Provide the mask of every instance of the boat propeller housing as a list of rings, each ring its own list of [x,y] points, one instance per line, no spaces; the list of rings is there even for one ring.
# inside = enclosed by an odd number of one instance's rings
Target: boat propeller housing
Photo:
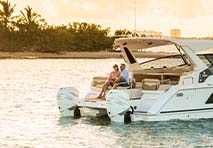
[[[74,111],[77,107],[77,105],[79,101],[79,92],[76,88],[72,87],[62,87],[64,88],[60,88],[60,90],[58,92],[57,97],[57,101],[59,110],[62,117],[74,116]]]
[[[124,118],[125,114],[129,111],[130,107],[129,98],[129,94],[123,91],[119,90],[112,90],[107,94],[106,101],[107,101],[106,103],[107,113],[111,120],[111,121],[116,122],[124,122]]]

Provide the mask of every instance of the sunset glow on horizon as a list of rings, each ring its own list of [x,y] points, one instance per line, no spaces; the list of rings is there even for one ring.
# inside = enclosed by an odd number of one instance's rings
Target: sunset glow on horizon
[[[126,28],[133,31],[135,25],[134,20],[135,0],[67,0],[24,0],[9,0],[9,2],[16,5],[16,14],[21,10],[28,5],[32,7],[34,11],[42,15],[43,18],[46,19],[49,24],[59,25],[63,24],[67,24],[74,21],[100,24],[104,27],[109,27],[113,30]],[[213,26],[213,0],[146,0],[136,0],[137,31],[138,30],[150,30],[161,31],[165,35],[169,35],[169,30],[175,28],[181,29],[181,35],[185,37],[195,37],[213,36],[213,31],[211,27]]]

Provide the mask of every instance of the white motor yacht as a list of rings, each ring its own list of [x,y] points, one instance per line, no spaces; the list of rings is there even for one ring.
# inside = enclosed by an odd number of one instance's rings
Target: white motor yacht
[[[79,98],[79,92],[77,88],[71,87],[65,87],[60,89],[57,96],[58,105],[61,116],[72,116],[75,118],[79,118],[85,111],[96,111],[94,115],[99,116],[108,115],[108,116],[112,122],[125,122],[125,123],[137,121],[161,121],[177,119],[184,120],[207,118],[213,118],[213,54],[196,54],[199,52],[213,48],[213,40],[195,40],[183,39],[161,38],[121,38],[115,40],[115,44],[120,47],[122,56],[127,65],[130,76],[130,85],[127,87],[119,87],[116,89],[109,89],[107,92],[106,98],[95,98],[97,97],[106,78],[102,77],[94,77],[92,82],[91,91],[87,94],[85,98]],[[162,49],[165,53],[166,47],[171,47],[179,54],[155,59],[150,59],[140,63],[138,59],[133,55],[134,51],[145,49],[153,52],[157,49]]]

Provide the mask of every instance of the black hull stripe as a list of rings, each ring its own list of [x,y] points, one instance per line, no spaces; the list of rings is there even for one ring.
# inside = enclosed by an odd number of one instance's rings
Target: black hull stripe
[[[130,98],[130,100],[141,100],[141,98]]]
[[[169,111],[163,111],[159,113],[170,113],[183,112],[188,112],[199,111],[212,110],[213,110],[213,108],[200,108],[202,109],[197,109],[183,110]]]
[[[144,111],[134,111],[134,113],[144,113],[144,114],[148,112]]]

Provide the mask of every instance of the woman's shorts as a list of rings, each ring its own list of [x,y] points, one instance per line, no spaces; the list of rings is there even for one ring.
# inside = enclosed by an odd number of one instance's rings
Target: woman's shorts
[[[115,84],[112,82],[108,82],[108,86],[113,86]]]

